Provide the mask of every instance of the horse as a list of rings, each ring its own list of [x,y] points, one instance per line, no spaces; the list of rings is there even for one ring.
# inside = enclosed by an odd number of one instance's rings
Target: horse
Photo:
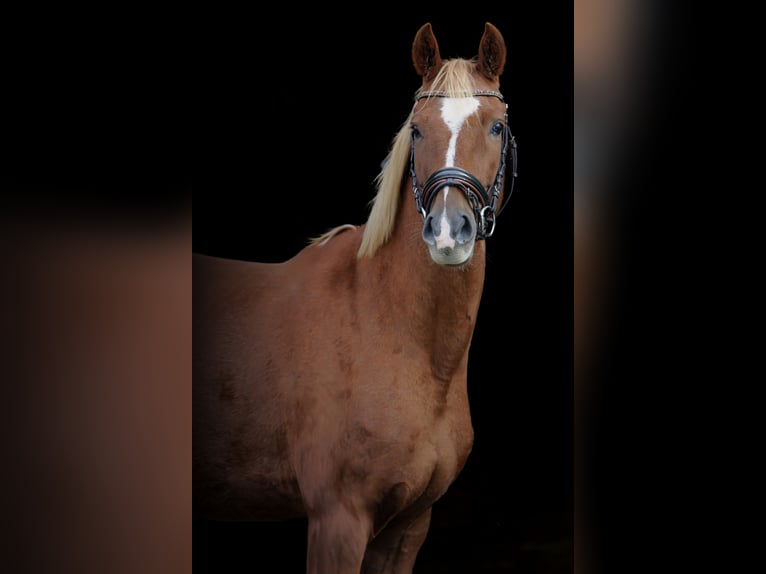
[[[343,224],[308,240],[306,246],[288,260],[267,263],[193,254],[193,503],[208,519],[261,521],[307,518],[306,567],[307,574],[410,573],[428,533],[432,508],[462,471],[472,449],[474,437],[467,391],[468,358],[484,284],[487,240],[493,235],[498,215],[508,203],[516,176],[516,143],[509,126],[508,105],[500,91],[500,78],[506,63],[506,46],[499,29],[486,21],[476,57],[443,59],[430,22],[419,28],[412,43],[412,63],[421,80],[410,113],[394,137],[377,177],[367,220],[363,225]],[[506,193],[506,162],[512,157],[511,182]]]

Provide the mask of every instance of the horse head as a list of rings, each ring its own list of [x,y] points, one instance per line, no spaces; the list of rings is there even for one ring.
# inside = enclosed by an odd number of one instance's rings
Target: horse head
[[[442,60],[431,25],[427,22],[418,31],[413,42],[412,57],[416,72],[422,77],[422,84],[416,94],[416,102],[411,115],[410,175],[418,209],[423,217],[422,235],[433,261],[440,265],[460,266],[470,262],[477,241],[490,236],[494,230],[495,218],[502,203],[506,151],[512,139],[508,125],[507,106],[499,90],[499,79],[505,65],[506,49],[502,34],[491,24],[487,22],[480,41],[478,55],[472,59]]]

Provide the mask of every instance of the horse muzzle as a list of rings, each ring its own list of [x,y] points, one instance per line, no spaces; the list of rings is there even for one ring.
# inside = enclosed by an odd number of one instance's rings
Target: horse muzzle
[[[486,191],[479,181],[470,173],[459,168],[441,168],[429,177],[423,188],[423,202],[421,212],[424,218],[422,233],[423,240],[427,243],[432,258],[437,264],[459,266],[468,262],[472,256],[475,241],[480,238],[480,231],[484,230],[482,218],[482,210],[487,203]],[[445,190],[445,194],[454,189],[460,190],[467,201],[468,207],[465,201],[452,199],[448,202],[448,196],[444,195],[444,207],[434,209],[434,202],[440,191]]]

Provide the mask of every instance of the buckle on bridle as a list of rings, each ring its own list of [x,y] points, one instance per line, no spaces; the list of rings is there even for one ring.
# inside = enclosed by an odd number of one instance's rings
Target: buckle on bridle
[[[476,236],[482,239],[491,237],[494,233],[496,221],[496,213],[491,205],[487,205],[479,210],[477,221],[479,228]],[[487,225],[491,225],[491,226],[487,232]]]

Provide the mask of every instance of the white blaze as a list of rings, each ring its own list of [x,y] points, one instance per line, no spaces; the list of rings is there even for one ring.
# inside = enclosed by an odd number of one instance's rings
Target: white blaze
[[[454,167],[456,148],[458,136],[463,124],[467,118],[477,110],[480,104],[478,98],[470,97],[460,98],[443,98],[442,102],[441,113],[442,118],[450,130],[451,134],[445,158],[445,167]],[[455,242],[450,233],[451,229],[447,216],[446,202],[450,187],[444,187],[444,201],[442,213],[440,219],[440,233],[435,238],[437,248],[441,249],[446,247],[454,248]]]
[[[477,110],[480,104],[478,98],[470,97],[462,98],[443,98],[442,103],[441,114],[442,118],[450,130],[451,134],[445,159],[445,167],[454,167],[457,138],[464,121]]]

